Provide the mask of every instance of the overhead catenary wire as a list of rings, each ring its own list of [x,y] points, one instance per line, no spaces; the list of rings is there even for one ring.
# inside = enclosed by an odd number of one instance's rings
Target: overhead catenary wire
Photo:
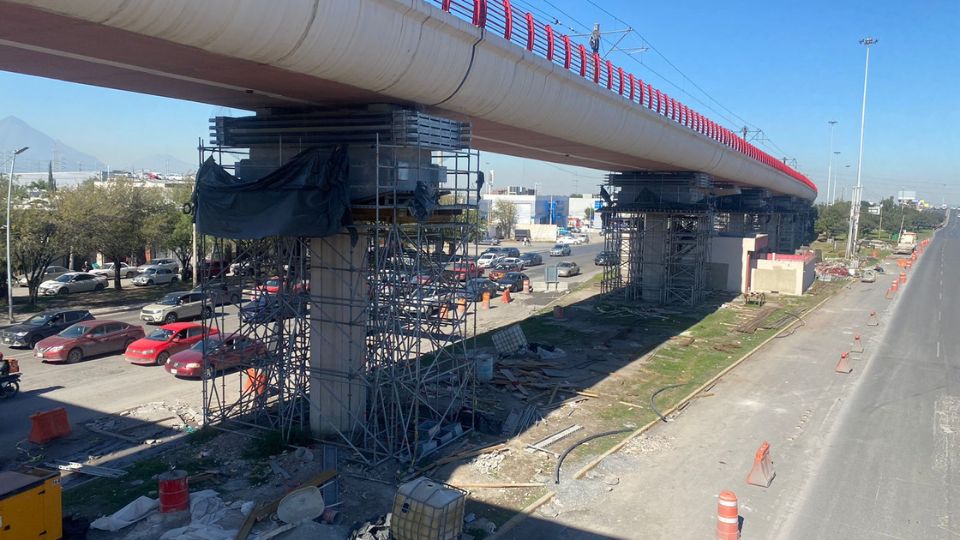
[[[657,54],[660,58],[694,88],[702,94],[709,100],[738,120],[739,122],[734,121],[682,87],[641,61],[637,61],[632,55],[627,54],[632,60],[663,80],[681,91],[686,93],[690,98],[718,115],[731,125],[741,124],[762,131],[756,124],[748,121],[715,98],[699,85],[657,48],[644,36],[631,25],[608,10],[593,0],[587,0],[588,3],[621,24],[627,26],[631,32],[641,39],[645,47]],[[782,155],[788,154],[768,137],[760,140],[761,144],[768,144]],[[548,1],[545,0],[547,4],[559,9]]]

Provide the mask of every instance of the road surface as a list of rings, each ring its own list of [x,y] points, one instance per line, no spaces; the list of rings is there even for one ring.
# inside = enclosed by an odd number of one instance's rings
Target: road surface
[[[955,219],[937,235],[909,277],[910,281],[879,348],[862,375],[861,381],[839,418],[813,480],[802,496],[803,504],[791,519],[786,539],[835,538],[849,540],[887,538],[918,539],[960,538],[960,272],[960,220]]]

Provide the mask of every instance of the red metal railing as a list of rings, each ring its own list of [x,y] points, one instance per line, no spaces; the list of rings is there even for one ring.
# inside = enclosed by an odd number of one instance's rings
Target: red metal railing
[[[816,191],[816,186],[805,176],[754,146],[735,133],[710,120],[701,114],[646,83],[641,79],[595,54],[581,44],[574,43],[569,36],[557,32],[551,25],[540,22],[531,13],[518,11],[509,0],[430,0],[442,10],[534,53],[635,103],[748,156],[791,177]]]

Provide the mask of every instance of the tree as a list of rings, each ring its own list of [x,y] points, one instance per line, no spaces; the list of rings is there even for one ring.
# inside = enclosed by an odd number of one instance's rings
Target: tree
[[[48,173],[47,184],[46,189],[51,192],[56,191],[57,188],[56,181],[53,174],[52,161],[50,161],[48,165]]]
[[[39,287],[47,268],[56,260],[63,257],[67,250],[62,227],[55,201],[51,201],[49,207],[19,205],[11,210],[11,254],[13,265],[26,277],[29,294],[29,302],[31,306],[35,304]]]
[[[147,243],[156,247],[170,249],[178,259],[185,279],[188,266],[192,259],[193,235],[193,227],[192,216],[183,212],[184,205],[192,199],[192,187],[188,185],[179,185],[173,187],[158,204],[158,208],[155,214],[149,217],[145,223],[145,236]]]
[[[594,219],[595,213],[595,209],[590,207],[588,207],[584,209],[584,215],[586,220],[592,222]]]
[[[84,183],[71,190],[62,190],[60,208],[65,230],[69,231],[68,240],[77,252],[99,251],[117,267],[123,258],[141,250],[148,242],[149,228],[147,224],[155,214],[162,211],[163,199],[156,189],[136,188],[130,181],[115,181],[103,186],[90,183]],[[114,289],[121,290],[121,277],[118,271],[114,279]]]
[[[497,200],[494,204],[491,213],[491,219],[496,225],[501,236],[509,238],[518,220],[518,211],[515,204],[504,200]]]

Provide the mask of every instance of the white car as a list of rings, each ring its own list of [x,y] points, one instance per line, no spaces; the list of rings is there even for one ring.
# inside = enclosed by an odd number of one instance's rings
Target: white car
[[[163,258],[161,259],[155,259],[136,268],[137,272],[141,273],[145,272],[148,268],[155,267],[160,267],[169,269],[176,274],[179,270],[180,266],[177,260],[169,258]]]
[[[496,253],[485,253],[478,258],[476,263],[478,267],[482,268],[486,268],[492,266],[499,259],[499,255]]]
[[[115,278],[114,263],[107,263],[102,268],[91,270],[90,273],[96,275],[102,276],[109,279]],[[136,275],[137,271],[135,268],[131,267],[125,263],[121,262],[119,271],[122,278],[130,278]]]
[[[175,282],[179,280],[178,274],[168,268],[160,267],[155,267],[149,266],[144,271],[133,278],[133,284],[139,286],[143,286],[165,284]]]
[[[557,239],[556,243],[563,245],[575,245],[580,243],[576,238],[568,236],[562,236]]]
[[[61,275],[55,280],[46,281],[40,284],[38,291],[40,295],[48,296],[57,295],[62,295],[79,292],[102,290],[106,287],[106,278],[85,272],[72,272]]]
[[[61,266],[48,266],[41,277],[41,283],[48,281],[54,280],[64,274],[70,272],[70,270]],[[28,285],[27,280],[27,276],[23,276],[18,279],[18,284],[24,287]]]

